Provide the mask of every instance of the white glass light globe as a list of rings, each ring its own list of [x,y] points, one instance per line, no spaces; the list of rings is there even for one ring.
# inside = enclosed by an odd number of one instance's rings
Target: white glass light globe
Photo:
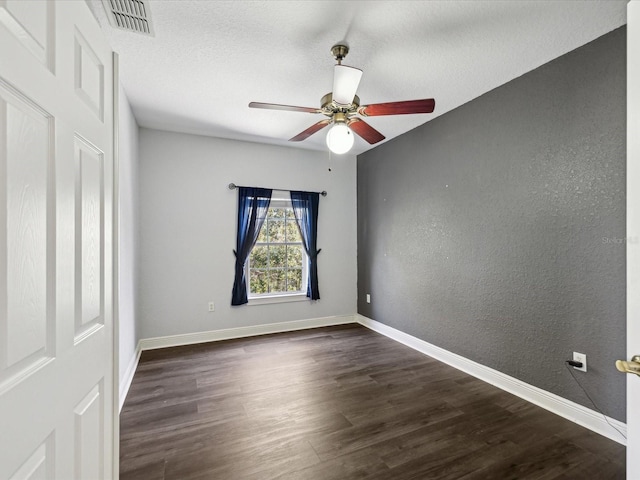
[[[350,128],[343,123],[336,123],[329,131],[326,138],[327,145],[332,152],[336,154],[343,154],[349,151],[352,147],[354,143],[354,135]]]

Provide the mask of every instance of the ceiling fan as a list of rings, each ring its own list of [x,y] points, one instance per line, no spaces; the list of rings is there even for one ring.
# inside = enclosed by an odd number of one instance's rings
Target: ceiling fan
[[[304,140],[328,125],[334,124],[327,135],[327,144],[331,151],[337,154],[347,153],[354,144],[353,131],[370,144],[375,144],[385,139],[383,135],[358,116],[375,116],[409,114],[426,113],[432,113],[435,106],[435,99],[414,100],[366,105],[361,105],[360,100],[356,93],[362,74],[362,70],[341,64],[349,51],[348,45],[338,44],[331,47],[331,53],[337,61],[334,71],[333,91],[323,96],[320,102],[320,108],[304,107],[256,102],[249,103],[249,108],[257,108],[300,112],[316,114],[322,114],[328,117],[316,123],[289,140],[295,142]]]

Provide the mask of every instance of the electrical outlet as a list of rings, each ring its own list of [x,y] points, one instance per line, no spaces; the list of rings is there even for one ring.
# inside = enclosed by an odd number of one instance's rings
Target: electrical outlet
[[[581,362],[582,363],[582,367],[573,367],[574,369],[579,370],[585,372],[587,372],[587,359],[586,354],[579,353],[577,352],[573,352],[573,360],[577,362]]]
[[[370,294],[366,294],[366,301],[369,305],[371,303],[371,299]]]
[[[208,307],[208,311],[210,312],[214,312],[215,310],[215,306],[214,302],[209,302]]]

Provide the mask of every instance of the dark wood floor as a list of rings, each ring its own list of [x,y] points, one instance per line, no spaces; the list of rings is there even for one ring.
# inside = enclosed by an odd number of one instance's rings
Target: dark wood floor
[[[470,479],[623,479],[625,475],[625,448],[618,444],[358,325],[351,325],[144,352],[121,414],[121,479],[311,480]]]

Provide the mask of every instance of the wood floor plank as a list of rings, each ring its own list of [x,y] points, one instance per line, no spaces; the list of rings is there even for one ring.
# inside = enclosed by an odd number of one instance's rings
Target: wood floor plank
[[[529,478],[539,480],[549,480],[573,470],[574,472],[591,457],[587,452],[572,444],[556,437],[551,437],[548,441],[529,446],[527,449],[499,462],[495,462],[483,469],[461,478],[473,478],[474,480],[504,478]]]
[[[202,479],[243,480],[330,480],[489,479],[623,479],[625,474],[625,447],[358,325],[346,325],[143,352],[121,415],[120,462],[121,480],[198,480]]]
[[[279,480],[316,480],[318,479],[327,480],[364,479],[369,478],[373,475],[378,475],[382,474],[384,478],[391,479],[390,470],[383,460],[370,449],[362,449],[347,455],[340,456],[330,460],[324,461],[303,469],[284,473],[273,478]]]

